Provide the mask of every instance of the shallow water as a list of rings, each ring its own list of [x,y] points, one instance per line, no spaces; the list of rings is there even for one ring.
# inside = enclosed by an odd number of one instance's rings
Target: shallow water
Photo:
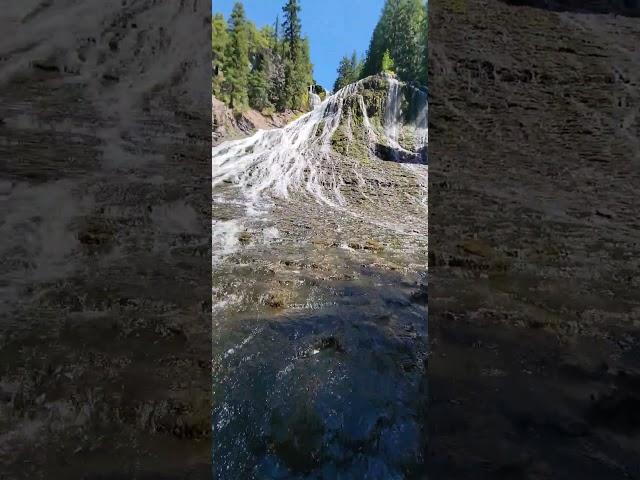
[[[336,471],[348,478],[411,478],[410,473],[419,471],[423,461],[426,339],[426,279],[417,275],[360,265],[349,250],[334,247],[322,254],[329,276],[320,279],[315,269],[302,263],[307,254],[291,255],[290,266],[275,273],[256,265],[237,268],[254,278],[246,297],[227,310],[224,318],[218,317],[218,334],[214,343],[214,460],[217,478],[337,478]],[[282,308],[261,307],[256,300],[275,283],[289,293]]]

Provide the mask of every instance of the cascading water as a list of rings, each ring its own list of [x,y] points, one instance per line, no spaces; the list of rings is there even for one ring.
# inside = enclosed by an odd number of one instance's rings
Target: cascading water
[[[426,358],[426,343],[427,193],[427,164],[415,161],[427,144],[426,94],[391,78],[376,77],[351,84],[319,103],[314,103],[314,109],[283,128],[256,132],[252,137],[220,144],[212,149],[213,205],[213,422],[215,479],[269,478],[310,480],[320,478],[416,478],[424,463],[423,399]],[[345,149],[336,151],[339,140]]]
[[[402,113],[400,93],[401,91],[400,84],[395,78],[388,77],[389,83],[389,92],[387,97],[387,101],[384,118],[384,125],[385,131],[390,142],[394,146],[399,147],[398,142],[398,136]]]
[[[309,96],[311,108],[314,109],[320,105],[321,104],[321,100],[320,96],[315,93],[314,88],[315,87],[311,86],[309,88]]]
[[[304,190],[320,202],[332,206],[344,206],[345,200],[340,190],[344,182],[339,170],[335,168],[336,157],[331,154],[330,140],[343,119],[343,106],[347,98],[357,95],[370,149],[378,136],[370,122],[361,92],[363,88],[363,80],[345,87],[319,104],[311,111],[283,128],[258,132],[249,138],[221,144],[212,150],[213,189],[223,183],[231,183],[239,189],[246,201],[249,210],[258,211],[269,203],[268,198],[271,194],[286,199],[292,190]],[[396,151],[408,151],[399,144],[398,138],[402,123],[401,86],[397,80],[388,77],[389,89],[384,116],[384,140]],[[418,91],[417,100],[419,113],[415,121],[416,143],[418,150],[427,144],[426,95]]]

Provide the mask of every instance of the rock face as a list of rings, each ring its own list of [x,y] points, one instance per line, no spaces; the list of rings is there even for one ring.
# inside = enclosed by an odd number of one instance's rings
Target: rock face
[[[430,234],[429,323],[432,352],[429,364],[431,401],[428,425],[430,436],[430,477],[451,479],[511,475],[515,478],[623,478],[639,474],[637,422],[620,436],[620,418],[627,418],[629,405],[637,405],[640,366],[640,329],[638,323],[639,191],[639,55],[640,22],[630,17],[535,8],[490,0],[482,2],[430,2]]]

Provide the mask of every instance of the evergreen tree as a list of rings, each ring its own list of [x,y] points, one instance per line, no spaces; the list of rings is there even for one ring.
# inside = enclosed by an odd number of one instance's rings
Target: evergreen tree
[[[426,61],[426,41],[427,6],[425,0],[386,0],[381,17],[374,30],[361,74],[362,77],[380,72],[383,68],[382,62],[385,52],[389,50],[389,57],[394,60],[396,73],[402,80],[426,83],[426,78],[424,74]]]
[[[217,14],[212,17],[213,94],[235,110],[240,111],[248,106],[260,110],[269,110],[274,108],[279,111],[305,108],[308,103],[308,86],[313,84],[313,67],[310,60],[310,49],[308,39],[301,37],[300,10],[299,0],[288,0],[283,9],[285,13],[281,31],[279,16],[273,27],[267,26],[258,30],[254,24],[246,19],[243,6],[240,2],[236,3],[226,25],[223,15]]]
[[[229,41],[227,45],[226,59],[224,71],[225,75],[224,86],[224,91],[228,96],[230,107],[242,111],[248,104],[248,79],[250,67],[249,60],[249,50],[248,31],[243,4],[237,1],[233,8],[229,24]]]
[[[428,82],[428,17],[427,4],[425,1],[424,5],[423,20],[421,32],[421,63],[420,74],[418,82],[426,85]]]
[[[279,31],[280,25],[280,23],[279,14],[276,18],[274,25],[274,34],[272,40],[272,45],[271,47],[273,51],[277,51],[279,45],[280,39]]]
[[[215,14],[212,19],[212,59],[213,77],[212,86],[214,95],[224,101],[222,97],[222,82],[224,77],[223,73],[225,60],[225,52],[228,39],[226,23],[222,14]]]
[[[287,3],[283,6],[283,11],[285,15],[283,25],[283,32],[285,41],[287,45],[286,56],[295,62],[298,57],[301,38],[301,25],[299,15],[301,9],[299,4],[299,0],[287,0]]]
[[[356,52],[354,51],[351,57],[344,56],[341,60],[338,69],[338,76],[333,87],[334,91],[337,91],[346,86],[357,81],[359,77],[362,64],[358,61]]]
[[[264,27],[262,30],[258,30],[253,23],[248,22],[247,26],[249,50],[249,60],[251,65],[251,69],[248,79],[248,96],[249,106],[260,111],[273,107],[270,98],[269,74],[271,60],[271,48],[273,36],[273,29],[269,26]]]
[[[400,24],[404,26],[404,34],[398,38],[399,42],[393,57],[400,77],[405,80],[418,81],[421,75],[422,62],[423,58],[423,31],[424,7],[423,0],[403,0],[400,4],[398,15]]]
[[[385,51],[383,55],[382,62],[382,72],[389,72],[393,73],[395,69],[395,63],[392,58],[388,49]]]
[[[249,105],[253,108],[260,111],[264,110],[272,106],[270,99],[269,76],[268,57],[261,58],[257,66],[250,72],[248,79],[248,97]]]
[[[386,0],[383,9],[381,17],[374,30],[366,58],[362,74],[364,76],[372,75],[380,72],[382,67],[382,58],[386,50],[390,50],[390,53],[394,58],[399,44],[399,38],[404,27],[400,23],[400,8],[402,0]]]
[[[308,41],[301,38],[300,7],[299,0],[288,0],[283,8],[284,16],[283,26],[284,62],[285,83],[284,88],[285,106],[292,109],[299,109],[308,102],[308,86],[312,81],[312,68],[310,57]]]

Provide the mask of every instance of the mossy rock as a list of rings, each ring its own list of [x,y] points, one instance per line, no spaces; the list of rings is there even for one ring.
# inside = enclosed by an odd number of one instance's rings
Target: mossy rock
[[[242,244],[244,245],[248,244],[251,240],[252,237],[250,232],[246,231],[242,231],[238,237],[238,241]]]
[[[334,151],[342,155],[347,156],[362,161],[367,161],[369,158],[369,150],[366,143],[362,137],[364,134],[364,128],[356,128],[356,133],[351,139],[347,134],[345,125],[340,125],[331,138],[331,145]]]

